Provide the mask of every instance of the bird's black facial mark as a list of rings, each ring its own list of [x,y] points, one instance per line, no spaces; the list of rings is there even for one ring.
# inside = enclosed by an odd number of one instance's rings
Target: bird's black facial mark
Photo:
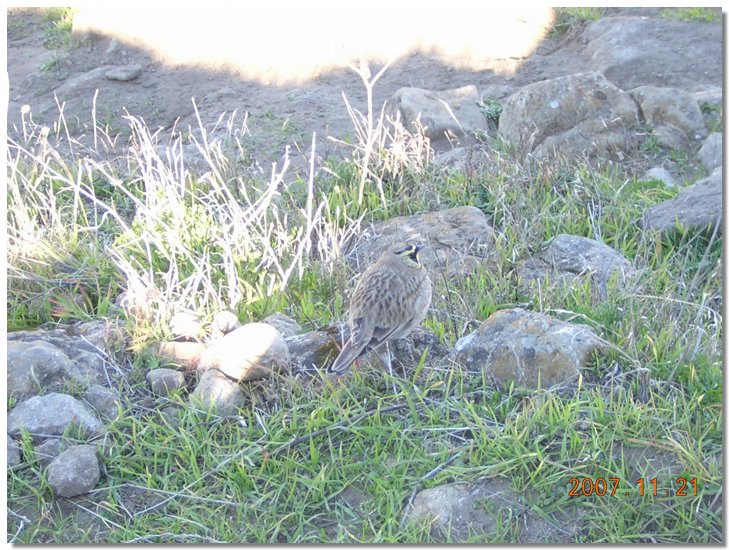
[[[419,259],[418,254],[421,248],[421,247],[411,244],[406,246],[402,249],[396,252],[396,254],[401,255],[410,259],[419,265]]]

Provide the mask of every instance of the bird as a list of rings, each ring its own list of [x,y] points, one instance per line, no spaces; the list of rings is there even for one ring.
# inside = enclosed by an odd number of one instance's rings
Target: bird
[[[355,360],[369,351],[374,350],[385,344],[387,352],[387,365],[392,376],[392,370],[388,342],[405,337],[423,321],[429,308],[432,296],[432,285],[429,275],[420,262],[419,253],[424,246],[412,244],[398,243],[389,247],[378,260],[364,271],[352,295],[349,312],[350,336],[334,361],[327,369],[328,374],[343,375]]]

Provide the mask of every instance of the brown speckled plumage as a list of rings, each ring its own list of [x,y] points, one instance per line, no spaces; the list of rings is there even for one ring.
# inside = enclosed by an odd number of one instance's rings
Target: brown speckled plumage
[[[341,374],[347,370],[354,360],[369,351],[388,341],[405,337],[422,322],[428,310],[432,294],[431,282],[426,270],[420,265],[418,254],[421,247],[399,243],[389,248],[376,263],[370,266],[363,274],[352,296],[349,314],[349,320],[351,335],[333,364],[328,369],[328,373]]]

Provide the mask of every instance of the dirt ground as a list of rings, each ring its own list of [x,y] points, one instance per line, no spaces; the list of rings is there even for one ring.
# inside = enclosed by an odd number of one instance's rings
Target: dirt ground
[[[60,105],[71,133],[79,140],[89,135],[93,112],[97,122],[121,133],[123,144],[129,128],[123,118],[125,112],[142,117],[151,129],[161,128],[163,137],[174,129],[183,131],[198,126],[192,98],[197,106],[202,123],[211,128],[223,113],[248,113],[248,154],[268,171],[271,161],[280,160],[287,145],[305,161],[315,131],[317,135],[317,154],[324,158],[336,153],[337,146],[328,136],[345,139],[355,134],[342,97],[343,92],[354,107],[364,110],[366,103],[365,87],[357,74],[345,67],[331,67],[302,82],[273,84],[241,76],[239,72],[182,65],[173,66],[159,55],[114,38],[75,34],[81,45],[49,48],[46,30],[52,25],[37,9],[11,8],[8,12],[8,67],[9,87],[8,132],[11,137],[19,135],[22,105],[30,105],[33,121],[52,126],[59,118]],[[435,90],[445,90],[475,83],[482,95],[500,100],[528,83],[591,69],[589,60],[583,55],[584,46],[580,38],[581,26],[577,25],[565,35],[554,37],[544,34],[529,57],[485,58],[468,68],[445,55],[433,55],[417,52],[395,60],[374,87],[375,110],[400,87],[412,86]],[[130,82],[110,80],[103,76],[109,66],[141,65],[141,75]],[[610,8],[603,15],[660,15],[659,8]],[[373,64],[374,73],[382,64]]]

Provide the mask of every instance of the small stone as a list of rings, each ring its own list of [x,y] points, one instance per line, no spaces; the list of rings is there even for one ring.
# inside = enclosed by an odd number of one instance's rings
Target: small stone
[[[313,331],[308,333],[292,336],[285,339],[288,346],[293,361],[298,364],[301,369],[308,374],[313,375],[319,370],[325,369],[328,365],[334,361],[340,350],[340,346],[330,332],[324,331]]]
[[[236,315],[229,311],[219,311],[213,317],[212,327],[213,337],[221,337],[225,334],[231,332],[242,325],[240,321]]]
[[[111,68],[105,72],[105,77],[110,80],[125,81],[130,81],[135,79],[141,75],[142,71],[142,67],[139,65],[133,64],[135,65],[130,65]]]
[[[285,371],[290,361],[290,355],[287,344],[279,332],[271,325],[264,323],[249,323],[227,334],[220,339],[212,343],[201,355],[199,369],[203,371],[210,369],[217,369],[236,381],[247,381],[270,377],[274,373]]]
[[[160,343],[157,352],[160,356],[171,360],[186,368],[192,368],[196,366],[202,353],[205,349],[205,345],[201,342],[188,342],[166,341]]]
[[[100,385],[94,385],[87,390],[84,395],[84,399],[102,415],[112,420],[118,418],[121,407],[121,400],[119,396],[115,391]]]
[[[263,322],[272,326],[277,329],[282,336],[287,339],[288,338],[302,333],[302,329],[301,325],[289,316],[279,313],[275,313],[263,319]]]
[[[195,313],[188,311],[183,311],[174,314],[170,320],[168,325],[171,335],[175,338],[182,338],[190,340],[196,339],[205,333],[199,318]]]
[[[45,441],[36,446],[35,449],[36,458],[41,466],[47,466],[63,451],[65,446],[62,443],[60,439],[54,438]]]
[[[162,368],[158,368],[147,372],[146,379],[153,393],[158,396],[165,397],[174,391],[184,386],[185,378],[183,373],[174,369]]]
[[[646,181],[655,180],[663,182],[665,186],[670,188],[676,186],[676,183],[672,175],[665,168],[661,167],[653,167],[644,175],[641,181]]]
[[[697,154],[708,173],[713,172],[716,168],[722,166],[723,162],[723,139],[721,133],[712,133],[704,142]]]
[[[190,396],[190,403],[205,410],[213,408],[217,410],[221,415],[235,414],[244,402],[244,395],[242,390],[238,384],[217,370],[212,369],[203,373],[195,389]]]
[[[96,447],[92,445],[75,445],[58,455],[49,465],[47,471],[49,484],[55,495],[68,498],[87,493],[95,487],[100,478],[100,470]]]
[[[13,467],[19,465],[21,462],[21,450],[19,444],[13,439],[9,436],[7,436],[7,467]]]

